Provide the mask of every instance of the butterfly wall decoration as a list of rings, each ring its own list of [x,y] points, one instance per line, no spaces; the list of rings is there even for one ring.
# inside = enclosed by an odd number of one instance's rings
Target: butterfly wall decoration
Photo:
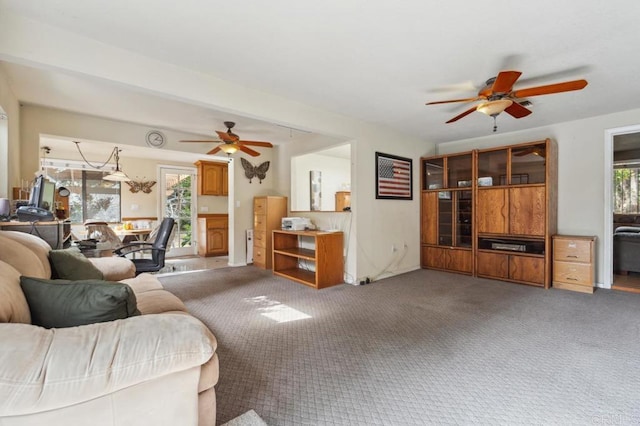
[[[270,164],[269,160],[257,166],[252,165],[249,161],[243,158],[240,158],[243,167],[245,172],[245,176],[249,179],[249,183],[251,183],[253,177],[257,177],[259,180],[260,185],[262,180],[266,178],[266,172],[268,171]]]
[[[142,191],[142,192],[147,194],[151,193],[152,189],[152,188],[156,183],[156,181],[126,181],[127,184],[130,188],[130,192],[135,193]]]

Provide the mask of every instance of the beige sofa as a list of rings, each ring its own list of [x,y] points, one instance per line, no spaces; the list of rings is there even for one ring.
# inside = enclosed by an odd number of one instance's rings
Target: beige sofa
[[[187,313],[185,306],[178,298],[166,291],[154,276],[144,273],[132,279],[133,273],[128,260],[120,258],[97,259],[93,263],[105,273],[105,280],[118,278],[133,289],[141,315],[120,320],[67,328],[49,329],[31,325],[30,310],[20,284],[20,275],[50,279],[51,269],[48,259],[49,245],[41,239],[25,233],[0,230],[0,426],[55,425],[214,425],[216,413],[214,386],[218,379],[218,362],[215,338],[201,322]]]

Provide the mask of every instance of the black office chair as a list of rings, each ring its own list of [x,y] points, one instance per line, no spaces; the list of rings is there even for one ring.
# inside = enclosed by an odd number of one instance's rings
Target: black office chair
[[[151,258],[135,258],[129,259],[135,264],[136,270],[136,275],[145,272],[156,272],[163,268],[165,264],[165,254],[168,249],[167,247],[170,240],[175,223],[174,218],[164,218],[159,226],[154,242],[136,242],[128,244],[114,250],[114,254],[123,257],[133,253],[146,252],[151,252]]]

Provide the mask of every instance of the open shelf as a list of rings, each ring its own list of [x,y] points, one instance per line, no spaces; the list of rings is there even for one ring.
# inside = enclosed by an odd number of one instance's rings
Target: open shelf
[[[300,283],[319,289],[343,283],[344,279],[343,250],[343,232],[303,231],[290,231],[274,230],[272,235],[273,245],[272,259],[273,273]],[[302,246],[313,245],[313,249]]]

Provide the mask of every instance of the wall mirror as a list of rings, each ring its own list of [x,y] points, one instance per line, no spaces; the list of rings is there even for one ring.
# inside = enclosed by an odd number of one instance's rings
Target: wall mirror
[[[291,211],[307,212],[312,211],[350,211],[351,165],[351,144],[345,144],[297,156],[291,157]]]

